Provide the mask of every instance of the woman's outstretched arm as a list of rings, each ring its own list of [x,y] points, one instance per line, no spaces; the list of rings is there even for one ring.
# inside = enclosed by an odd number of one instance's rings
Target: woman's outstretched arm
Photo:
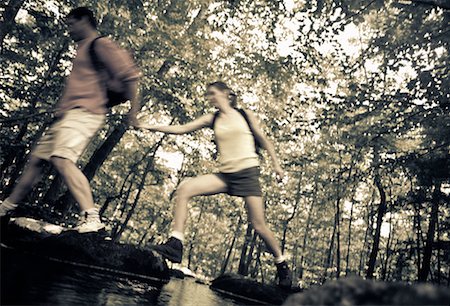
[[[200,117],[194,120],[183,125],[171,125],[167,126],[157,125],[151,125],[144,123],[140,123],[134,127],[145,129],[152,131],[165,133],[168,134],[184,134],[192,132],[211,125],[213,117],[213,114],[208,114]]]
[[[255,137],[261,145],[261,147],[267,151],[272,160],[273,168],[276,173],[280,178],[280,179],[284,176],[284,172],[281,166],[276,153],[273,145],[271,141],[269,140],[261,129],[258,121],[255,115],[252,111],[248,110],[244,110],[246,113],[252,126],[253,132]]]

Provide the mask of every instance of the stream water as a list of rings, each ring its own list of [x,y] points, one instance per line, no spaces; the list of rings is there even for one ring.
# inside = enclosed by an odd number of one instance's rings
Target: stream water
[[[74,305],[130,305],[193,306],[244,305],[242,303],[226,298],[209,289],[207,285],[196,283],[193,278],[179,279],[173,279],[161,288],[141,281],[128,279],[102,274],[88,270],[49,262],[45,260],[31,260],[27,257],[15,254],[6,258],[5,251],[2,247],[1,270],[1,305],[50,305],[54,306],[61,305],[65,306]]]

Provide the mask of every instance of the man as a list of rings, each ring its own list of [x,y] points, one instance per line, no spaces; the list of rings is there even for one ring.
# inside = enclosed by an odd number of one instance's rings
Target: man
[[[92,138],[105,122],[105,117],[108,110],[106,106],[107,101],[106,88],[104,84],[104,75],[96,69],[89,53],[89,48],[91,44],[99,35],[96,29],[96,21],[92,12],[83,6],[71,11],[67,17],[68,32],[77,44],[77,54],[73,61],[73,68],[67,80],[64,92],[56,108],[55,113],[56,120],[44,134],[32,152],[27,166],[19,181],[10,195],[0,206],[0,217],[11,214],[18,204],[30,191],[41,175],[43,165],[49,161],[63,178],[69,190],[81,208],[81,216],[77,229],[80,233],[93,232],[103,229],[104,225],[100,219],[98,210],[95,206],[88,180],[76,164],[77,161]],[[107,38],[102,37],[95,41],[95,53],[107,71],[123,84],[125,95],[131,102],[132,107],[129,114],[129,121],[132,125],[136,120],[136,114],[139,108],[139,103],[137,99],[137,84],[139,73],[130,57],[114,43]]]

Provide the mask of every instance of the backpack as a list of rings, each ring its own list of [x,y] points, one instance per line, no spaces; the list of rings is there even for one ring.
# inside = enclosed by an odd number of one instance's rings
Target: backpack
[[[255,147],[255,151],[259,156],[259,152],[262,147],[262,145],[258,139],[255,136],[254,130],[249,119],[247,114],[246,113],[243,109],[235,108],[244,118],[253,136]],[[219,111],[218,111],[214,113],[213,119],[211,124],[211,128],[214,130],[215,123],[219,115]]]
[[[101,77],[106,70],[107,75],[107,79],[103,82],[106,89],[107,102],[106,107],[110,108],[117,105],[122,104],[130,99],[126,98],[123,84],[117,84],[118,82],[100,59],[96,53],[95,48],[95,44],[97,40],[104,36],[99,36],[94,39],[91,43],[89,47],[89,54],[92,64],[94,68]],[[116,80],[115,84],[112,83]]]

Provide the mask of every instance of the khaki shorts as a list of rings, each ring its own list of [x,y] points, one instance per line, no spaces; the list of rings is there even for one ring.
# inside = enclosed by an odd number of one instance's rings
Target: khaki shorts
[[[38,142],[37,146],[33,150],[31,154],[38,158],[49,161],[52,156],[60,157],[68,159],[76,163],[79,158],[89,143],[91,139],[105,122],[105,115],[92,113],[82,108],[75,108],[64,113],[63,117],[59,119],[48,128]]]

